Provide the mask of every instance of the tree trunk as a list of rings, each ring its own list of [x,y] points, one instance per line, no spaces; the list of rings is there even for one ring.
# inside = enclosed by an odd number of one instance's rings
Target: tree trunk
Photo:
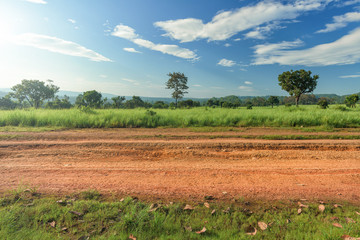
[[[296,107],[298,107],[298,106],[300,95],[295,97]]]

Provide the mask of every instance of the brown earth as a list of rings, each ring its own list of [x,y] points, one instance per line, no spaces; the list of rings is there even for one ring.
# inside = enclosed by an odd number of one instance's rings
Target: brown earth
[[[236,198],[276,200],[281,199],[321,199],[344,200],[360,204],[360,140],[265,140],[241,139],[240,135],[272,135],[315,134],[326,135],[335,133],[305,133],[293,130],[281,130],[262,128],[253,129],[234,129],[224,132],[195,132],[188,129],[122,129],[100,130],[73,130],[46,132],[0,132],[0,193],[15,188],[20,184],[34,186],[41,192],[56,194],[63,194],[92,189],[96,189],[103,193],[109,193],[121,195],[130,195],[153,199],[201,199],[210,195],[223,200]],[[359,134],[359,132],[340,131],[335,134]],[[226,136],[226,138],[214,138],[214,136]]]

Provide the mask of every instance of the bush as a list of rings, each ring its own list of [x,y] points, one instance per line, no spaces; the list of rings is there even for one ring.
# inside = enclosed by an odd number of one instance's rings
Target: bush
[[[330,106],[327,105],[329,105],[327,100],[326,99],[322,99],[318,101],[317,105],[322,109],[326,109]]]

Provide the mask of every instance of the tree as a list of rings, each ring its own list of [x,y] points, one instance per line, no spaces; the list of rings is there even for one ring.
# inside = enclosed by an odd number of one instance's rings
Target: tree
[[[268,99],[269,104],[272,106],[272,109],[274,105],[279,105],[279,98],[276,96],[270,96]]]
[[[0,109],[7,110],[15,109],[17,107],[17,103],[11,100],[11,99],[9,95],[5,95],[7,96],[0,98]]]
[[[313,92],[317,85],[317,80],[320,76],[316,75],[311,76],[312,72],[301,69],[302,70],[290,71],[284,72],[278,76],[279,85],[281,86],[283,90],[287,91],[290,95],[295,97],[295,102],[297,107],[298,105],[301,94],[309,93]]]
[[[123,102],[125,99],[125,97],[123,96],[118,96],[116,97],[112,97],[111,99],[113,102],[112,106],[114,107],[112,108],[121,108],[123,106]]]
[[[10,89],[15,92],[9,94],[12,97],[18,99],[20,104],[25,100],[29,103],[31,107],[39,108],[43,102],[45,100],[50,99],[54,99],[56,93],[58,92],[59,88],[51,83],[53,81],[49,80],[49,84],[45,85],[45,82],[44,82],[37,80],[28,80],[24,79],[21,83],[14,86]]]
[[[50,101],[45,104],[45,108],[56,109],[68,109],[72,107],[72,105],[69,97],[65,95],[63,99],[60,99],[57,95],[54,100],[55,101]]]
[[[130,109],[136,108],[139,107],[145,107],[146,104],[145,103],[139,96],[133,96],[131,100],[127,100],[124,105],[125,105],[125,108]]]
[[[78,96],[76,99],[76,105],[81,106],[89,107],[94,108],[98,108],[101,106],[102,102],[102,94],[96,91],[97,90],[93,90],[91,91],[87,91],[82,94],[78,95]]]
[[[330,106],[328,106],[329,104],[328,99],[323,97],[324,98],[320,98],[317,104],[321,109],[326,109]]]
[[[359,96],[357,94],[353,94],[349,96],[346,96],[345,101],[346,106],[348,107],[355,108],[356,106],[356,104],[359,100]]]
[[[171,73],[170,73],[167,75],[171,78],[166,82],[166,89],[173,89],[172,98],[176,99],[175,100],[175,107],[177,107],[178,99],[181,99],[184,95],[185,94],[189,92],[186,91],[189,87],[187,85],[188,78],[183,74],[185,73],[175,72]]]

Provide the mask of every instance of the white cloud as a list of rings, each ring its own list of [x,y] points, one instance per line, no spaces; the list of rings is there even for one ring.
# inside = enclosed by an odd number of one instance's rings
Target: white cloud
[[[216,64],[218,65],[226,67],[231,67],[237,64],[235,63],[237,62],[235,62],[231,60],[226,59],[222,59]]]
[[[102,78],[107,78],[109,76],[102,74],[98,76]]]
[[[25,0],[25,1],[33,3],[42,4],[47,4],[47,2],[43,0]]]
[[[250,81],[245,81],[244,83],[247,85],[251,85],[254,84]]]
[[[258,45],[254,47],[255,49],[255,60],[253,61],[253,65],[273,64],[277,63],[281,65],[293,65],[316,66],[342,65],[349,64],[354,64],[360,62],[360,28],[357,28],[348,34],[333,42],[319,45],[307,49],[299,50],[285,50],[287,49],[298,46],[302,41],[288,42],[284,42],[277,44]]]
[[[251,92],[255,90],[251,87],[247,86],[239,86],[238,89],[245,92]]]
[[[294,48],[299,46],[303,45],[303,42],[299,39],[296,40],[292,42],[286,41],[280,42],[282,43],[270,44],[265,44],[257,45],[254,47],[256,55],[260,56],[270,54],[281,50]]]
[[[68,18],[70,19],[67,20],[73,24],[77,23],[76,22],[76,20]]]
[[[141,52],[136,50],[133,48],[123,48],[123,50],[128,52],[135,53],[141,53]]]
[[[152,50],[157,51],[174,56],[185,59],[191,60],[195,60],[199,59],[195,52],[192,51],[188,49],[182,48],[176,45],[158,44],[156,44],[148,40],[147,40],[140,38],[138,34],[136,34],[134,29],[128,26],[122,24],[118,24],[115,28],[111,35],[122,38],[126,39],[138,45],[139,46],[147,48]]]
[[[242,31],[248,30],[266,23],[289,19],[294,19],[304,12],[314,10],[321,10],[330,0],[297,0],[288,4],[283,4],[279,2],[271,1],[264,1],[252,6],[247,6],[231,11],[224,11],[215,15],[211,21],[205,24],[200,19],[190,18],[185,19],[162,21],[156,22],[153,24],[166,32],[164,35],[183,42],[189,42],[201,39],[207,39],[210,41],[221,40],[225,40],[233,36]]]
[[[318,31],[315,33],[325,33],[337,30],[337,29],[345,27],[351,22],[359,22],[360,20],[360,12],[349,12],[343,15],[333,17],[333,23],[327,24],[326,23],[326,28]]]
[[[339,4],[337,5],[342,6],[347,6],[355,4],[360,3],[360,0],[350,0],[346,1],[340,1],[342,2]]]
[[[360,75],[346,75],[344,76],[340,76],[340,78],[360,78]]]
[[[114,30],[111,34],[111,35],[122,38],[129,40],[134,40],[132,39],[138,38],[138,35],[136,34],[134,29],[128,26],[121,24],[120,24],[116,26]]]
[[[191,86],[195,87],[203,87],[201,85],[197,84]]]
[[[87,58],[93,61],[101,62],[102,61],[111,61],[111,60],[99,54],[76,43],[58,38],[49,36],[31,33],[28,33],[20,35],[16,38],[16,43],[20,45],[32,46],[33,47],[67,55]]]
[[[126,81],[132,83],[138,82],[135,80],[126,78],[122,78],[123,81]]]
[[[246,39],[247,38],[262,39],[264,39],[274,31],[274,30],[279,29],[286,28],[278,25],[280,24],[277,22],[275,23],[269,24],[265,26],[261,27],[256,27],[254,30],[249,32],[244,35]]]
[[[238,42],[236,41],[241,41],[241,38],[237,38],[233,40],[235,41]]]
[[[232,45],[228,43],[227,43],[223,45],[226,47],[230,47]]]

